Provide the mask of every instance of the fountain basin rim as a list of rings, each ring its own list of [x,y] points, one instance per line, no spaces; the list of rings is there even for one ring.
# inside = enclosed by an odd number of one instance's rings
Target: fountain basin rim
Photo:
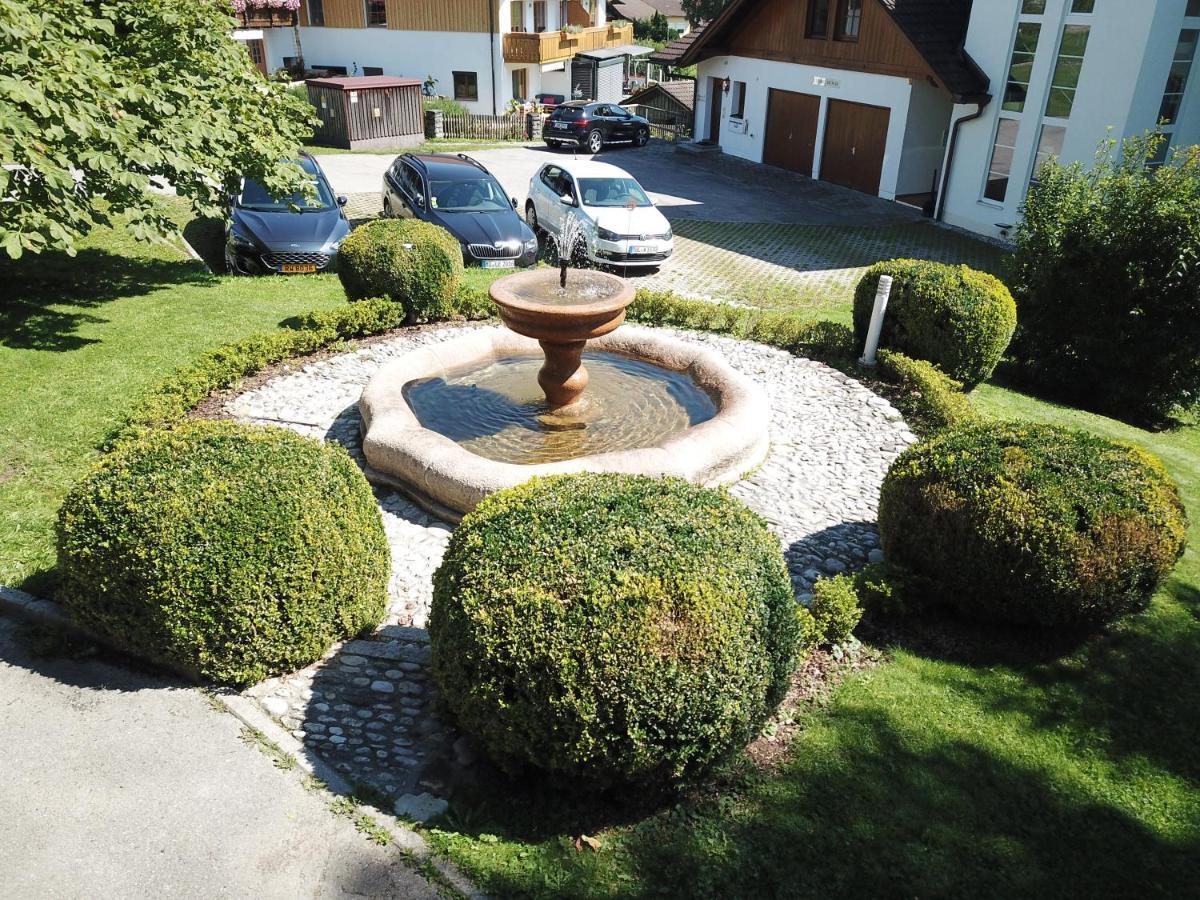
[[[734,482],[764,459],[768,449],[769,408],[764,389],[732,368],[717,352],[642,327],[628,326],[589,343],[589,350],[619,353],[689,374],[713,398],[718,410],[712,419],[680,431],[649,447],[596,454],[556,462],[526,465],[489,460],[470,451],[441,434],[422,426],[403,395],[409,383],[515,355],[540,355],[537,342],[501,328],[484,329],[419,349],[384,365],[369,382],[359,401],[369,479],[399,489],[439,517],[455,522],[490,493],[526,482],[530,477],[583,472],[604,472],[680,477],[694,483],[712,486]]]
[[[500,307],[565,321],[586,317],[590,318],[604,315],[621,313],[634,300],[635,292],[633,286],[616,276],[588,269],[586,276],[590,279],[601,278],[610,281],[615,289],[612,295],[589,303],[561,303],[550,300],[536,300],[518,294],[511,286],[526,283],[540,284],[545,282],[557,287],[559,275],[558,270],[546,268],[515,273],[501,278],[491,284],[489,291],[490,299]],[[571,275],[568,275],[567,294],[571,288]]]

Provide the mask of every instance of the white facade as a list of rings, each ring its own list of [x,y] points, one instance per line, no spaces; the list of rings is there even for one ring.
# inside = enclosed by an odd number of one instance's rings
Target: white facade
[[[890,118],[878,195],[887,199],[941,189],[939,211],[944,221],[990,236],[1003,236],[1018,220],[1028,187],[1040,160],[1055,154],[1062,162],[1091,161],[1101,140],[1144,133],[1157,124],[1173,64],[1178,85],[1189,46],[1191,71],[1173,121],[1165,127],[1173,148],[1200,142],[1200,42],[1181,42],[1181,33],[1200,32],[1200,0],[974,0],[965,51],[988,77],[991,101],[981,109],[975,103],[955,104],[948,92],[921,80],[744,57],[718,56],[699,62],[695,126],[698,139],[709,138],[711,103],[722,104],[719,144],[724,152],[759,162],[763,158],[768,90],[772,87],[821,97],[813,175],[820,178],[827,105],[832,98],[889,109]],[[736,90],[713,90],[723,79],[747,84],[744,120],[730,118]],[[1019,77],[1027,77],[1029,84],[1006,96],[1013,61]],[[1025,44],[1036,29],[1036,47],[1029,56],[1013,59],[1018,42]]]
[[[930,118],[949,114],[950,101],[905,78],[734,56],[721,56],[702,61],[697,68],[696,131],[698,138],[709,138],[711,103],[722,103],[719,142],[723,151],[752,161],[762,161],[769,92],[771,88],[819,96],[821,100],[812,177],[819,177],[828,100],[837,99],[889,109],[889,125],[878,195],[890,200],[901,194],[928,190],[933,173],[940,161],[941,145],[926,147],[926,138],[909,139],[911,119],[923,128]],[[721,83],[725,78],[746,84],[744,127],[730,115],[734,92],[714,91],[714,79]],[[927,130],[931,134],[939,134],[945,124]]]
[[[437,32],[383,28],[300,27],[299,32],[304,57],[308,67],[343,66],[349,74],[364,74],[364,69],[381,69],[380,74],[424,80],[431,75],[437,80],[435,93],[456,99],[473,114],[504,113],[521,76],[514,79],[514,72],[522,71],[528,99],[542,92],[570,95],[569,61],[543,64],[506,64],[503,54],[503,36],[517,28],[530,32],[535,31],[534,0],[498,0],[494,7],[495,32]],[[263,30],[269,72],[284,66],[284,59],[296,56],[295,38],[292,28],[273,28]],[[477,98],[455,97],[454,72],[474,72]],[[545,31],[556,31],[561,27],[559,2],[545,2]],[[606,23],[604,3],[593,0],[593,15],[598,26]]]
[[[981,116],[961,126],[943,205],[944,220],[986,235],[1001,235],[1001,226],[1015,224],[1036,166],[1039,140],[1044,123],[1064,128],[1060,161],[1088,163],[1105,137],[1120,138],[1145,132],[1156,125],[1181,30],[1200,29],[1200,3],[1191,0],[1196,16],[1185,18],[1189,0],[1095,0],[1093,12],[1072,12],[1073,0],[1046,0],[1043,14],[1023,13],[1024,0],[975,0],[965,50],[989,76],[992,100]],[[1066,26],[1087,30],[1087,40],[1074,97],[1068,117],[1047,115],[1055,110],[1048,104]],[[1039,27],[1028,90],[1021,111],[1006,110],[1005,95],[1015,38],[1020,25]],[[1168,126],[1173,147],[1200,143],[1200,60],[1195,60],[1174,126]],[[995,170],[993,148],[1003,118],[1017,123],[1004,200],[986,197],[988,173]],[[975,112],[972,105],[955,107],[955,118]]]

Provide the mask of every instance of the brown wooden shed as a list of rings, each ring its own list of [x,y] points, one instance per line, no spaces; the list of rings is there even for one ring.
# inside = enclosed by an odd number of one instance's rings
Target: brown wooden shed
[[[382,149],[401,148],[420,144],[424,139],[424,122],[422,100],[422,82],[416,79],[387,76],[360,76],[319,78],[306,80],[308,94],[321,122],[314,135],[315,143],[349,149],[375,148]]]

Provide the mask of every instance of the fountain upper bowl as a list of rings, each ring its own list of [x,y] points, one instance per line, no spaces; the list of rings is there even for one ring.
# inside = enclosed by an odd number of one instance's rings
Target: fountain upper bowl
[[[553,343],[566,343],[589,340],[609,333],[621,325],[625,318],[625,310],[634,298],[634,288],[621,277],[594,270],[572,270],[568,275],[566,288],[560,286],[558,269],[542,268],[517,273],[499,279],[490,286],[489,295],[498,308],[504,325],[518,334]]]

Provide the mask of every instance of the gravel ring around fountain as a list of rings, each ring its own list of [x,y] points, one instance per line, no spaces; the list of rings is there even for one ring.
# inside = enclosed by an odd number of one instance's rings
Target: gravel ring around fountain
[[[452,529],[394,492],[376,490],[393,561],[388,616],[372,636],[336,646],[326,658],[302,670],[252,687],[245,694],[303,743],[306,752],[322,759],[354,782],[389,798],[397,815],[418,819],[445,810],[447,796],[462,782],[488,782],[495,777],[466,738],[438,716],[425,624],[432,596],[432,575],[440,562]],[[897,410],[855,380],[822,364],[767,346],[716,335],[660,329],[662,333],[718,351],[735,369],[764,386],[770,401],[770,450],[763,464],[729,490],[766,518],[782,545],[799,602],[809,602],[813,581],[882,559],[874,524],[880,485],[892,460],[915,439]],[[450,325],[403,332],[351,351],[287,368],[224,402],[223,413],[239,420],[292,428],[300,433],[342,443],[362,465],[358,396],[380,366],[409,352],[491,326]]]
[[[879,556],[875,522],[880,484],[893,458],[917,439],[891,404],[857,381],[825,365],[765,345],[712,334],[656,328],[661,333],[718,351],[734,368],[765,387],[771,405],[770,450],[763,464],[729,490],[766,519],[781,541],[799,600],[807,602],[815,578],[854,569]],[[226,401],[223,412],[239,420],[288,427],[307,435],[341,443],[363,465],[358,400],[369,379],[381,366],[413,350],[496,326],[492,325],[447,325],[405,333],[286,372]],[[395,493],[377,491],[393,556],[390,611],[384,625],[424,626],[431,597],[431,576],[440,561],[451,527]]]

